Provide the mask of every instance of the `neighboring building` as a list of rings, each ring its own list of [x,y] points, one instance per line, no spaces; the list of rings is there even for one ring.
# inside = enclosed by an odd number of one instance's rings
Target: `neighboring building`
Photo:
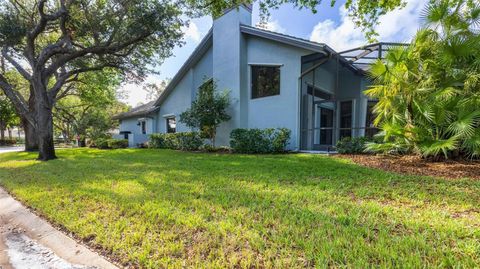
[[[218,145],[228,145],[230,132],[235,128],[261,128],[284,127],[293,131],[289,147],[292,150],[323,150],[331,148],[341,137],[371,135],[376,131],[372,124],[373,119],[372,110],[374,102],[369,100],[363,93],[369,83],[364,70],[366,64],[376,58],[381,58],[384,48],[401,44],[379,43],[339,53],[324,44],[309,41],[257,28],[251,26],[251,8],[243,5],[238,8],[226,11],[223,16],[213,21],[213,27],[178,72],[162,94],[156,101],[133,109],[115,117],[121,120],[120,135],[129,138],[131,147],[148,140],[148,134],[155,133],[182,132],[191,130],[179,122],[179,115],[189,107],[199,88],[202,84],[212,78],[216,81],[219,90],[229,90],[232,102],[229,111],[232,119],[219,127],[217,137]]]
[[[114,116],[113,119],[116,119],[120,121],[119,131],[119,135],[114,135],[115,138],[124,139],[129,139],[129,147],[135,147],[139,145],[148,141],[148,134],[151,134],[157,132],[157,116],[156,114],[159,110],[157,106],[155,106],[155,101],[152,101],[145,104],[136,107],[127,112],[122,113]]]

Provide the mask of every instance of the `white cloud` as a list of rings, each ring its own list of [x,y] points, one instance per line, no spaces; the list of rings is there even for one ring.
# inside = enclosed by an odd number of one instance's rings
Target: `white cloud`
[[[420,13],[427,1],[428,0],[409,0],[406,6],[400,10],[396,10],[385,15],[380,18],[380,23],[376,28],[379,35],[378,40],[386,42],[409,42],[417,30],[420,26]],[[340,9],[340,21],[337,25],[333,20],[325,20],[320,22],[314,27],[310,36],[310,40],[327,44],[337,50],[342,50],[367,44],[363,34],[359,28],[355,28],[354,24],[348,16],[346,9],[343,5]]]
[[[134,107],[144,103],[148,102],[147,97],[147,92],[142,87],[150,83],[159,84],[162,82],[162,79],[155,75],[149,75],[143,83],[129,83],[122,85],[119,90],[124,96],[121,100]]]
[[[186,39],[190,39],[196,43],[200,42],[201,38],[201,34],[197,26],[194,22],[190,22],[187,27],[183,27],[182,30],[184,33],[184,38]]]
[[[258,23],[256,26],[263,29],[279,33],[286,33],[286,29],[281,26],[277,20],[273,20],[275,21],[269,21],[265,23]]]

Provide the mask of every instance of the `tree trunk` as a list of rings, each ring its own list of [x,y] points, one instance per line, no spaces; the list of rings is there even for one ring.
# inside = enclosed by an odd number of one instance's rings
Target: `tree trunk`
[[[30,152],[35,152],[39,150],[38,141],[38,137],[36,125],[31,122],[24,116],[19,113],[21,120],[22,125],[25,133],[25,151]],[[28,101],[28,107],[30,116],[36,121],[36,105],[34,93],[32,85],[30,85],[30,95]]]
[[[5,136],[5,129],[2,127],[0,127],[0,140],[4,140]]]
[[[53,127],[53,118],[51,106],[43,100],[37,100],[37,105],[36,109],[37,115],[37,124],[39,127],[37,131],[38,135],[39,153],[38,160],[45,161],[51,160],[57,158],[55,152],[54,146]]]
[[[48,95],[47,86],[47,80],[41,76],[41,71],[34,78],[31,84],[35,99],[35,110],[38,142],[39,154],[37,160],[44,161],[52,160],[57,158],[55,152],[54,146],[53,123],[53,114],[52,112],[54,103]]]
[[[28,120],[22,118],[22,124],[25,134],[25,151],[29,152],[38,151],[39,147],[38,146],[38,139],[36,129]]]
[[[8,128],[8,135],[10,140],[12,140],[13,139],[12,134],[12,129],[10,128]]]

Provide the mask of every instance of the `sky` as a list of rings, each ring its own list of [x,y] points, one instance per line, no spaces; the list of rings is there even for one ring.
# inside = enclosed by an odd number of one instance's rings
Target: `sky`
[[[360,29],[356,28],[348,16],[344,6],[345,0],[336,1],[336,5],[330,8],[330,0],[324,0],[318,8],[318,12],[314,14],[308,9],[299,10],[288,4],[282,5],[278,10],[271,10],[271,15],[267,24],[269,30],[302,38],[326,44],[338,51],[356,47],[367,44],[363,34]],[[421,24],[420,14],[427,0],[408,0],[405,8],[391,12],[381,17],[380,22],[376,29],[379,35],[378,40],[385,42],[409,42]],[[160,74],[150,75],[144,83],[159,83],[164,79],[173,77],[209,30],[212,24],[212,19],[208,16],[190,20],[188,27],[183,27],[184,37],[184,45],[173,50],[173,56],[165,60],[163,64],[156,69]],[[133,106],[148,102],[146,98],[147,93],[143,88],[143,84],[125,84],[121,89],[125,96],[124,101]],[[256,25],[260,20],[258,4],[253,6],[252,24]]]

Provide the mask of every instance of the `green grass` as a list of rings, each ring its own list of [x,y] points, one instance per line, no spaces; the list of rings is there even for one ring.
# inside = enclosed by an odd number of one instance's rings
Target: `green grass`
[[[43,163],[35,161],[36,154],[12,153],[0,155],[0,183],[20,199],[46,216],[52,221],[62,225],[80,237],[101,246],[125,264],[143,268],[174,267],[263,267],[272,268],[325,267],[403,267],[479,267],[480,260],[480,182],[468,179],[450,180],[429,177],[407,176],[361,167],[342,159],[303,154],[258,156],[185,153],[166,150],[125,150],[105,151],[88,149],[58,150],[60,159]]]

